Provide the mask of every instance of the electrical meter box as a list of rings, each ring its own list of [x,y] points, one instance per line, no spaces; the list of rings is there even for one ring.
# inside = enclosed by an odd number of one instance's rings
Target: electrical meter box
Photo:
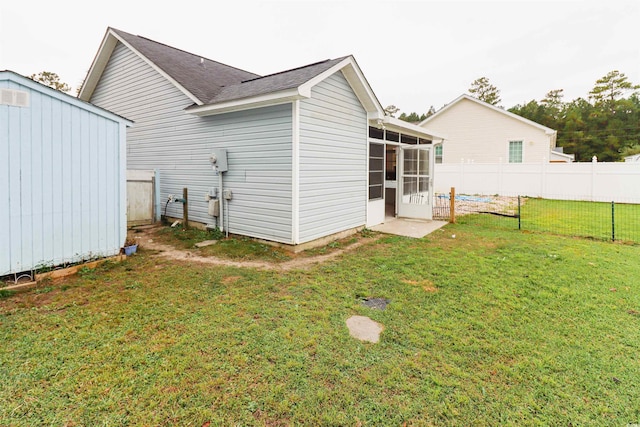
[[[228,171],[227,156],[227,149],[213,149],[210,158],[210,162],[212,166],[216,172],[224,172]]]
[[[215,217],[219,217],[220,215],[220,201],[217,199],[210,199],[208,203],[208,214],[211,216]]]

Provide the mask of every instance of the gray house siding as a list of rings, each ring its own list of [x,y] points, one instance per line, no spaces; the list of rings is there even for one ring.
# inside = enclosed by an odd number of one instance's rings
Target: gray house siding
[[[340,71],[321,82],[312,89],[312,98],[300,102],[299,189],[299,239],[301,243],[345,230],[364,225],[366,221],[367,183],[367,113]]]
[[[208,216],[205,194],[220,183],[209,162],[212,148],[227,148],[229,171],[224,174],[224,187],[233,191],[233,199],[226,204],[225,213],[229,216],[224,220],[229,232],[286,243],[292,243],[292,201],[291,192],[292,112],[290,104],[262,108],[207,117],[198,117],[185,113],[184,109],[193,104],[191,100],[149,65],[119,42],[91,98],[91,102],[134,121],[134,126],[127,130],[127,165],[129,169],[157,169],[160,173],[160,194],[163,213],[166,200],[171,193],[181,197],[183,186],[189,189],[189,219],[203,223],[212,223],[214,218]],[[182,217],[182,204],[169,204],[166,212],[167,216]]]

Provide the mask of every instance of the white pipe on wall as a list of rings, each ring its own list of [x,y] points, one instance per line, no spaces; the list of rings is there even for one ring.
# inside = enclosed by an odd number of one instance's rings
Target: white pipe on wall
[[[220,214],[219,221],[219,228],[221,232],[224,231],[224,207],[223,186],[223,174],[222,172],[218,172],[219,178],[219,197],[220,203],[219,216]]]

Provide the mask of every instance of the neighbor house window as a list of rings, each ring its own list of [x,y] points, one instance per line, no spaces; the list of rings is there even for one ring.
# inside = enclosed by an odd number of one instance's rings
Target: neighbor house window
[[[523,163],[523,140],[516,140],[514,141],[509,141],[509,163]]]
[[[435,163],[440,164],[443,162],[443,149],[442,145],[436,145],[435,148]]]
[[[383,198],[384,172],[385,164],[385,144],[369,143],[369,192],[368,190],[369,200],[377,200]]]

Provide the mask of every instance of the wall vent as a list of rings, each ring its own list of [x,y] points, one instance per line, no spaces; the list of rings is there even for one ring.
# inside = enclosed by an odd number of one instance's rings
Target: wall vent
[[[21,107],[29,107],[29,93],[25,91],[9,89],[2,88],[0,91],[0,105],[7,105]]]

